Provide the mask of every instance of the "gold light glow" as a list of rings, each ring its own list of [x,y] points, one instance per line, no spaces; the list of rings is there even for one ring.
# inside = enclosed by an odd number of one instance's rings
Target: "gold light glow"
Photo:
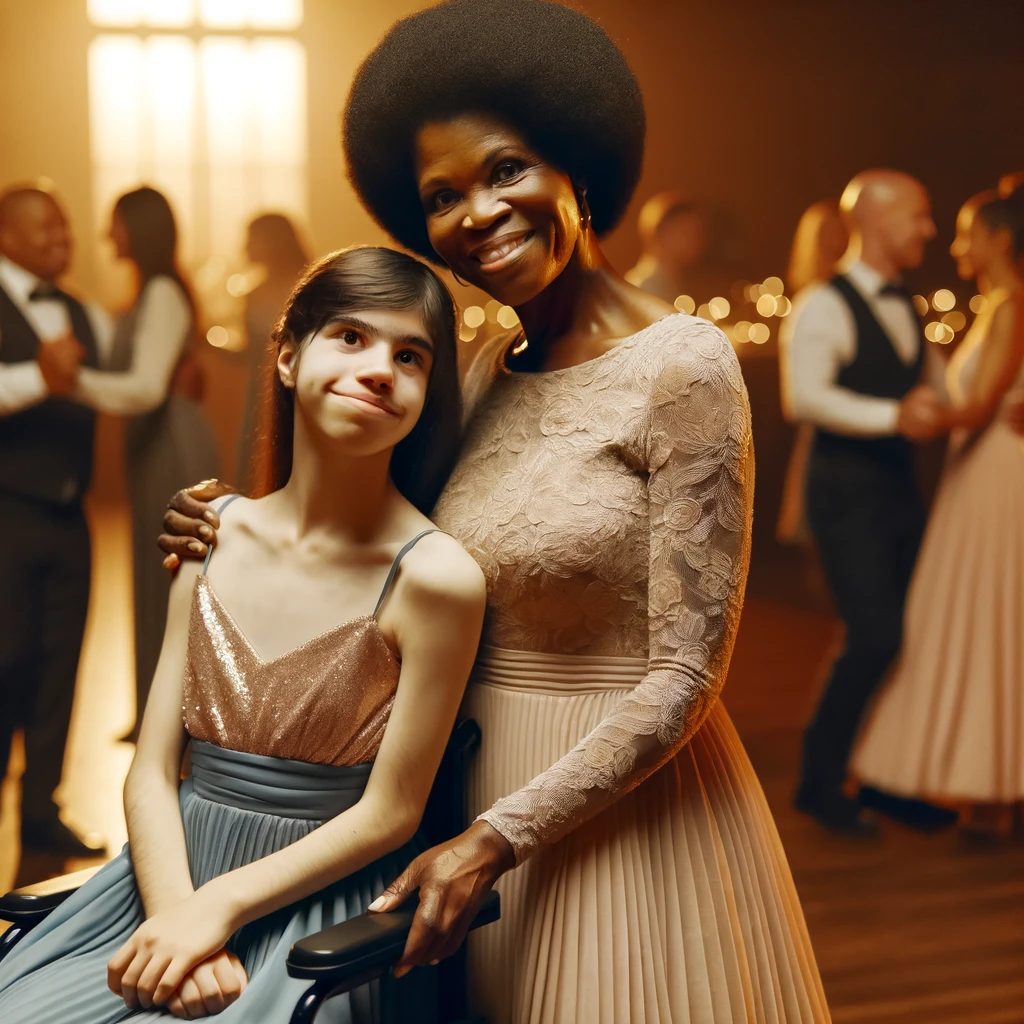
[[[226,289],[231,296],[235,297],[240,297],[246,294],[248,287],[248,280],[245,275],[236,273],[229,276],[226,283]]]
[[[974,314],[980,314],[984,309],[986,305],[986,297],[977,293],[969,300],[969,307]]]
[[[511,329],[519,323],[519,319],[513,307],[504,305],[498,311],[496,319],[498,324],[505,329]]]
[[[924,330],[925,338],[931,342],[941,344],[947,344],[953,339],[954,333],[951,327],[939,321],[931,321],[925,326]]]
[[[749,336],[751,341],[757,345],[765,344],[769,340],[770,334],[770,328],[764,323],[757,322],[752,324],[749,330]]]
[[[144,181],[163,191],[172,203],[179,227],[183,261],[197,273],[197,286],[219,296],[232,293],[225,278],[200,273],[214,256],[230,256],[237,250],[240,228],[256,211],[271,208],[304,218],[306,209],[306,73],[304,48],[294,39],[276,37],[236,38],[210,35],[197,41],[186,35],[159,33],[146,36],[123,34],[99,35],[90,42],[88,57],[93,196],[97,232],[104,227],[114,197]],[[131,12],[124,0],[118,0],[121,20],[144,18],[148,0],[136,0]],[[180,0],[158,0],[162,13],[179,8]],[[98,14],[118,13],[108,6]],[[98,0],[101,6],[115,0]]]
[[[477,337],[477,329],[464,326],[459,330],[459,339],[464,342],[472,342]]]
[[[87,18],[94,25],[106,27],[129,27],[182,28],[191,25],[195,18],[195,0],[87,0]]]
[[[206,337],[209,344],[215,347],[220,348],[226,347],[230,338],[228,330],[224,327],[219,325],[213,325],[207,332]]]
[[[485,304],[484,309],[485,315],[488,322],[493,323],[497,323],[497,315],[501,307],[501,303],[496,300],[492,299]]]
[[[763,283],[764,292],[774,297],[781,296],[784,291],[784,284],[781,278],[774,276],[769,276]]]
[[[947,311],[953,309],[956,303],[956,298],[953,292],[948,289],[939,289],[932,295],[932,307],[937,311]]]
[[[696,316],[710,321],[713,319],[711,313],[709,303],[703,303],[696,309]]]
[[[941,317],[942,323],[949,327],[952,331],[957,332],[963,329],[966,324],[966,316],[958,310],[954,310]]]
[[[479,306],[474,305],[467,308],[463,313],[463,323],[468,327],[473,329],[478,328],[486,321],[486,315],[484,309]]]
[[[715,320],[722,320],[729,316],[730,310],[730,303],[724,297],[716,296],[711,299],[708,304],[711,315]]]
[[[924,316],[928,314],[929,310],[929,305],[928,300],[922,295],[916,294],[911,298],[915,309],[919,316]]]
[[[691,315],[696,311],[696,302],[690,295],[678,295],[674,301],[674,306],[680,312]]]
[[[750,339],[750,331],[752,324],[748,321],[742,320],[737,322],[733,327],[732,336],[735,341],[742,344],[749,343]]]
[[[792,303],[785,295],[777,297],[776,302],[776,306],[775,315],[779,317],[785,317],[789,315],[792,310]]]
[[[766,292],[756,300],[756,308],[759,315],[767,317],[775,314],[777,307],[776,297]]]

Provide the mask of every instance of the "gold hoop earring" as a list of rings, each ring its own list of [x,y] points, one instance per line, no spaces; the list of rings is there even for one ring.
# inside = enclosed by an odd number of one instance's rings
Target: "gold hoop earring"
[[[586,232],[591,226],[592,217],[587,198],[587,190],[585,186],[582,186],[577,189],[577,200],[580,216],[580,228],[582,232]]]

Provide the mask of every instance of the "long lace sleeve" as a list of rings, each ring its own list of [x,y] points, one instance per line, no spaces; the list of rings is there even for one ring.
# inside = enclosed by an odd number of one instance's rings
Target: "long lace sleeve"
[[[738,362],[729,343],[716,327],[691,322],[689,329],[667,340],[652,376],[648,414],[647,454],[650,537],[648,598],[649,660],[646,676],[574,749],[516,793],[502,799],[480,816],[510,841],[518,862],[559,839],[642,782],[686,745],[707,716],[724,683],[737,630],[749,558],[753,471],[749,408]]]

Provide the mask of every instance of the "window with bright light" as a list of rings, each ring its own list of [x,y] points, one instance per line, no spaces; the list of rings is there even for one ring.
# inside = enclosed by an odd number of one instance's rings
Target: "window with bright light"
[[[90,42],[88,67],[93,193],[97,230],[103,231],[114,200],[121,193],[144,182],[166,192],[179,220],[183,259],[198,275],[197,284],[207,293],[238,258],[247,221],[264,210],[280,211],[306,220],[306,74],[304,45],[288,34],[302,24],[302,0],[87,0],[88,20],[101,30]]]

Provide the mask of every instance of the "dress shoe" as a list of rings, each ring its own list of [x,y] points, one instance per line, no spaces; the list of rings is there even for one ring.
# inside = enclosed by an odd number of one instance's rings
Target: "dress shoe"
[[[858,795],[858,804],[880,813],[905,826],[921,832],[937,832],[953,826],[958,821],[958,812],[917,799],[901,797],[870,786],[862,786]]]
[[[21,840],[23,851],[56,854],[68,858],[79,858],[84,859],[101,857],[107,853],[106,843],[94,833],[81,838],[57,818],[38,821],[23,821],[21,831]]]
[[[847,797],[840,792],[816,791],[801,787],[794,796],[794,804],[796,809],[810,816],[824,828],[834,834],[855,838],[875,838],[879,833],[878,824],[865,814],[858,802]]]

